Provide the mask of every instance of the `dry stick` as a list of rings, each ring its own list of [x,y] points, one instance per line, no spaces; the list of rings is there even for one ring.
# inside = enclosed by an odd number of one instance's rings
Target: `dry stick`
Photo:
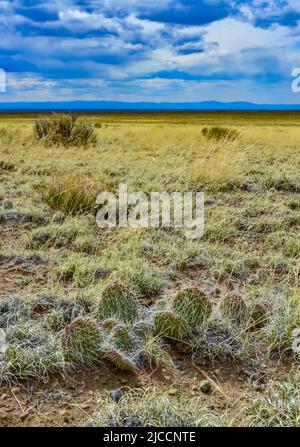
[[[228,400],[228,396],[217,383],[206,374],[195,362],[192,362],[192,363],[195,368],[199,372],[208,380],[213,384],[217,391],[227,400]]]
[[[19,400],[11,388],[10,390],[14,398],[18,404],[18,405],[20,408],[23,414],[24,412],[25,414],[25,408]]]

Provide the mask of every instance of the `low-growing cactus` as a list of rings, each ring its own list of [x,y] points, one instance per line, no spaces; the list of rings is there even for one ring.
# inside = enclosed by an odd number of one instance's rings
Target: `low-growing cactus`
[[[110,331],[116,326],[120,323],[117,319],[113,318],[107,318],[101,323],[101,327],[105,330]]]
[[[190,288],[179,292],[175,297],[173,303],[173,309],[175,313],[185,319],[192,328],[196,327],[203,323],[209,317],[211,313],[212,307],[207,295],[202,291],[196,288]]]
[[[123,324],[119,324],[113,328],[111,335],[111,340],[114,345],[119,349],[124,350],[129,350],[133,348],[134,342],[134,341],[127,327]]]
[[[265,326],[266,323],[268,319],[269,308],[267,304],[268,303],[260,302],[255,302],[250,306],[248,311],[249,319],[249,326],[251,330],[259,329]]]
[[[241,296],[233,293],[229,293],[231,294],[226,295],[221,303],[220,309],[223,316],[227,319],[235,323],[240,324],[245,321],[247,314],[247,307],[245,302]]]
[[[105,350],[105,358],[113,365],[118,369],[124,371],[132,372],[136,373],[137,372],[137,368],[134,362],[128,357],[126,355],[115,348],[110,346],[108,346]]]
[[[81,317],[78,317],[69,324],[65,329],[62,336],[62,344],[64,351],[66,360],[70,362],[81,364],[86,363],[92,363],[100,360],[103,354],[103,349],[101,344],[102,340],[100,329],[96,321],[86,315]]]
[[[132,322],[137,319],[139,308],[139,304],[135,295],[133,292],[120,282],[114,281],[106,286],[102,292],[98,305],[98,314],[100,318],[104,319],[111,318],[115,318],[120,320],[124,322]]]
[[[177,340],[182,340],[186,338],[189,334],[189,328],[187,322],[180,316],[170,311],[163,311],[165,312],[160,312],[155,315],[154,321],[155,329],[158,334],[163,336],[169,338]]]

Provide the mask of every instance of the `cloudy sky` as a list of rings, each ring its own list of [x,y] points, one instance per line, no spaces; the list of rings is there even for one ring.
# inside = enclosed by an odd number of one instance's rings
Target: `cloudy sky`
[[[300,66],[300,0],[51,0],[0,0],[0,67],[7,72],[7,93],[0,93],[0,101],[107,100],[136,101],[180,101],[184,102],[209,100],[228,101],[250,101],[258,103],[300,103],[300,94],[291,93],[292,69]]]

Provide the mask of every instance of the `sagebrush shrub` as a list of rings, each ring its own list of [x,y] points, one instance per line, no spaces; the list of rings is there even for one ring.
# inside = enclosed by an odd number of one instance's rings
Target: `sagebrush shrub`
[[[37,140],[41,140],[48,146],[81,147],[96,143],[96,138],[94,125],[84,120],[79,120],[77,116],[73,114],[58,114],[48,118],[37,120],[34,125],[34,135]]]

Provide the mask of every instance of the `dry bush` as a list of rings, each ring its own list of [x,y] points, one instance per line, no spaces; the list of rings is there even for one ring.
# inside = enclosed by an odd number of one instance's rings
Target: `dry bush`
[[[43,141],[46,145],[50,146],[79,147],[86,146],[96,143],[96,138],[94,125],[88,122],[82,120],[78,120],[77,116],[73,114],[58,114],[53,116],[50,118],[37,120],[34,125],[34,135],[37,140]]]

